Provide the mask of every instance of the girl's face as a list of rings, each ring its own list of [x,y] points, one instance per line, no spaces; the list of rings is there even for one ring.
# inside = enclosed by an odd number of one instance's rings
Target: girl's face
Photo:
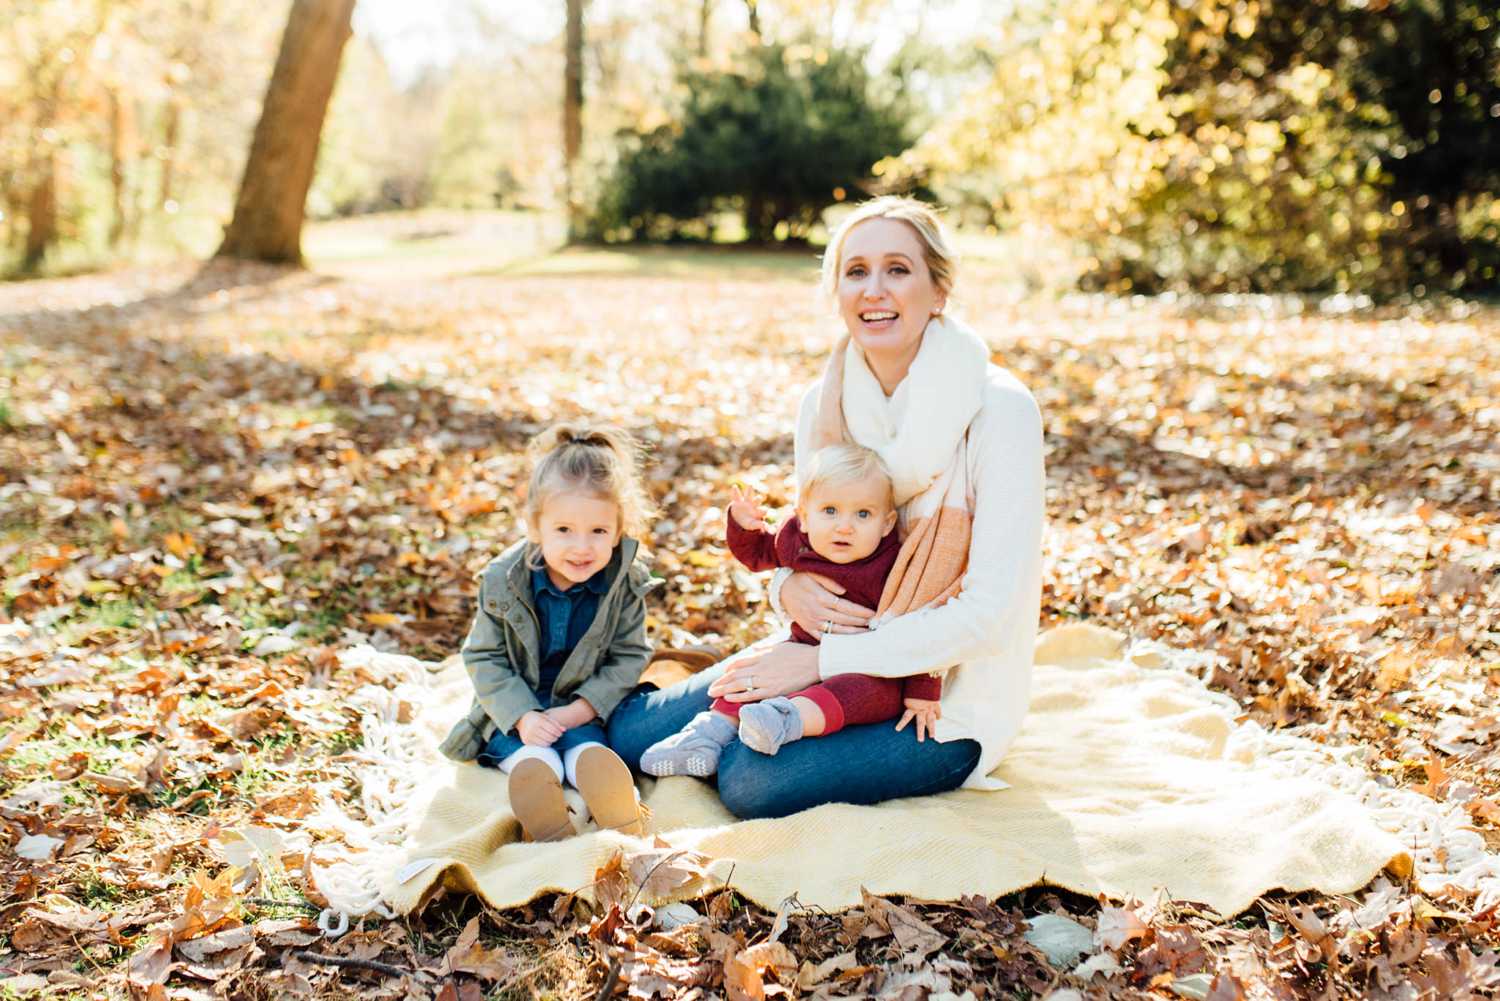
[[[909,363],[916,354],[927,324],[944,307],[947,297],[935,287],[924,257],[924,246],[913,228],[903,221],[886,218],[872,218],[860,223],[847,233],[843,245],[836,288],[839,311],[848,331],[867,356]]]
[[[547,572],[554,585],[563,590],[587,580],[607,565],[619,537],[620,509],[614,501],[582,493],[560,492],[546,499],[538,517],[536,542],[540,547]]]
[[[890,505],[891,484],[882,477],[872,476],[856,482],[822,484],[799,505],[799,520],[812,548],[816,553],[837,564],[851,563],[871,555],[894,525],[898,514]]]

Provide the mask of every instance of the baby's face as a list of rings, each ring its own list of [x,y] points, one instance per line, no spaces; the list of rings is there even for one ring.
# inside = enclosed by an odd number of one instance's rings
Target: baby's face
[[[881,476],[872,476],[860,481],[822,484],[799,504],[799,518],[814,551],[832,562],[846,564],[869,556],[895,524],[896,514],[890,503],[890,486]]]

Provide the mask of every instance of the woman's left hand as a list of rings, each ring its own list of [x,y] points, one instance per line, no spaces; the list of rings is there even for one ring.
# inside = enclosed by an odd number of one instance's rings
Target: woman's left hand
[[[792,642],[782,642],[763,652],[732,659],[721,676],[709,686],[708,694],[732,702],[752,702],[793,693],[817,683],[820,679],[817,646]]]

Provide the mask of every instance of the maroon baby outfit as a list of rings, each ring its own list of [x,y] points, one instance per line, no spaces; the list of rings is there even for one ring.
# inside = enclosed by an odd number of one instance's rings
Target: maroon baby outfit
[[[894,529],[883,538],[873,553],[860,560],[840,565],[814,552],[795,515],[777,532],[742,528],[729,516],[726,541],[732,553],[753,572],[783,567],[821,574],[845,588],[843,597],[871,609],[877,608],[886,581],[900,551],[900,541]],[[846,726],[887,721],[901,715],[905,698],[937,701],[941,692],[941,677],[932,673],[894,679],[852,674],[840,675],[787,696],[809,698],[822,710],[826,725],[824,733],[832,733]],[[816,646],[820,640],[795,622],[791,628],[793,641]],[[717,699],[712,709],[737,719],[743,704]]]

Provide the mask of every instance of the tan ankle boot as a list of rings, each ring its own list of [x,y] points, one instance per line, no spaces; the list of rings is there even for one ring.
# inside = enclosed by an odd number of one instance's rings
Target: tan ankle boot
[[[553,841],[572,836],[577,833],[570,819],[560,782],[552,768],[544,762],[535,758],[529,758],[518,762],[509,774],[508,788],[511,808],[528,840],[540,842]]]
[[[602,745],[593,745],[580,752],[576,765],[577,786],[599,829],[613,829],[635,836],[644,835],[644,825],[635,791],[634,783],[629,769],[616,753]]]

